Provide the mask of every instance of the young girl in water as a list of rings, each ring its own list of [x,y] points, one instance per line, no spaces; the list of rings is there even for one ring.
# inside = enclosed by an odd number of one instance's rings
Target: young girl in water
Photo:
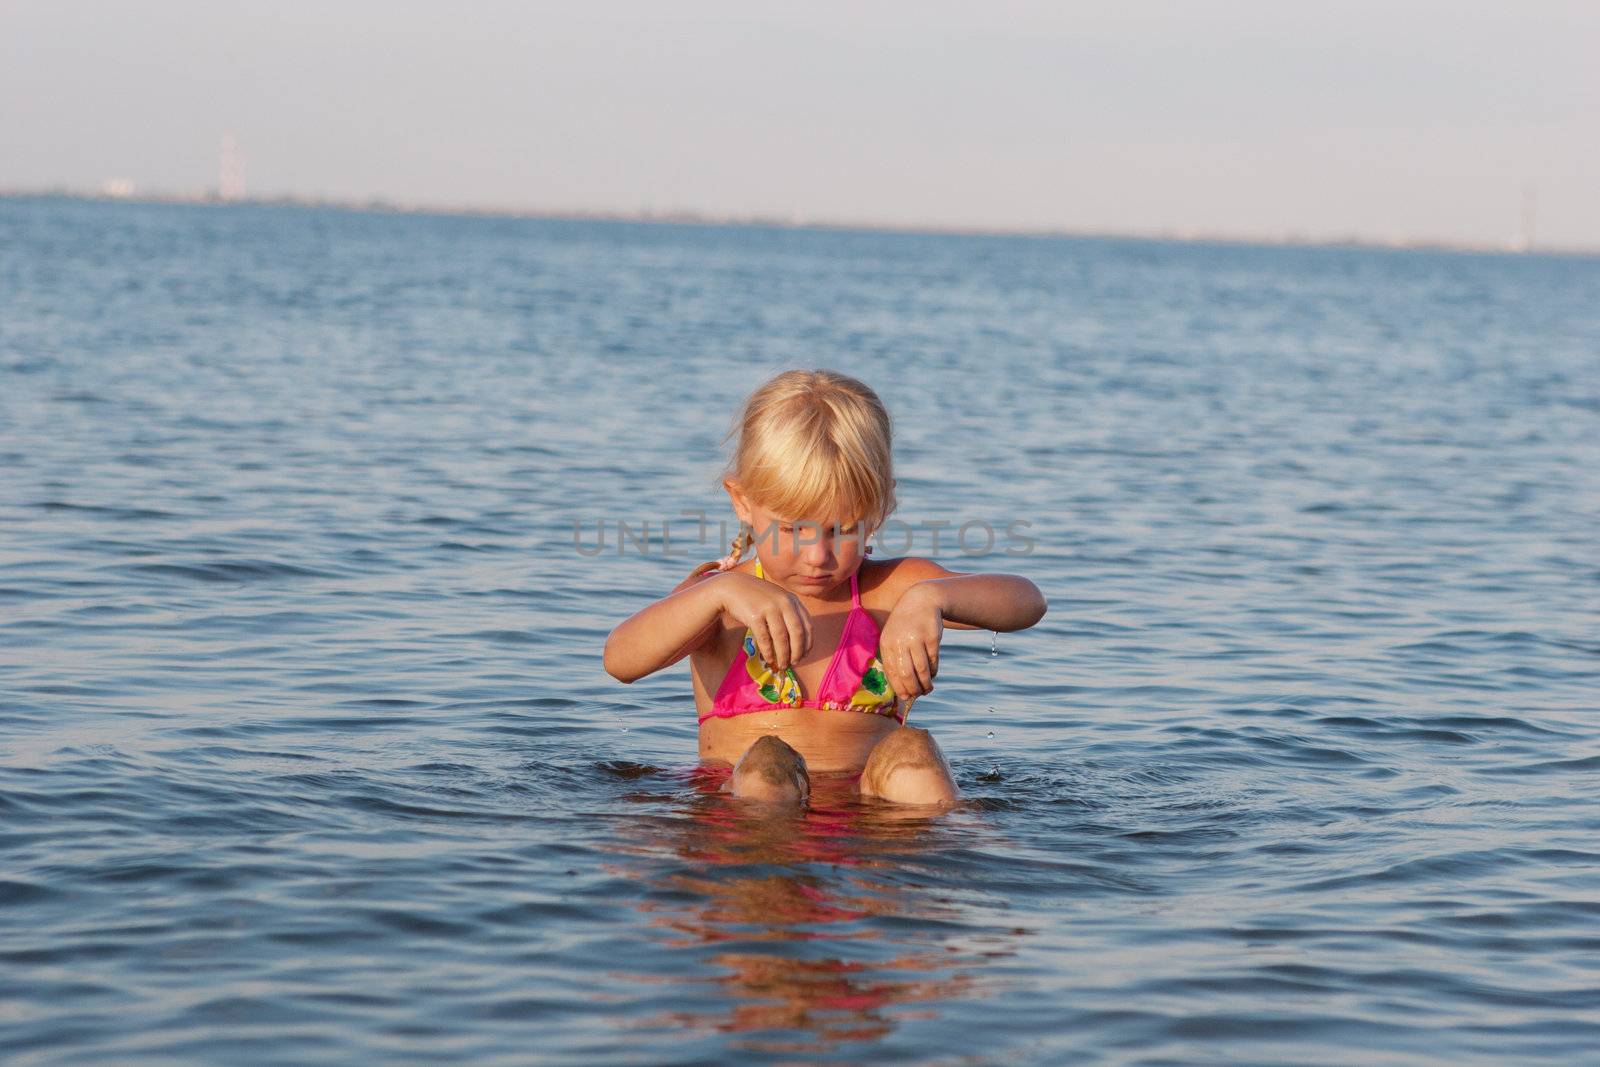
[[[960,797],[949,766],[929,732],[904,724],[913,699],[932,690],[944,627],[1016,631],[1036,624],[1047,606],[1035,584],[1016,575],[960,574],[922,557],[869,561],[867,542],[895,508],[890,418],[878,395],[853,377],[822,370],[778,374],[750,395],[736,429],[737,444],[723,482],[742,527],[727,558],[700,566],[667,596],[618,625],[605,644],[604,667],[618,680],[629,683],[689,656],[700,726],[699,751],[703,764],[734,766],[727,786],[736,797],[804,804],[810,793],[810,774],[855,776],[859,794],[905,804],[949,804]],[[756,555],[742,559],[753,541]]]

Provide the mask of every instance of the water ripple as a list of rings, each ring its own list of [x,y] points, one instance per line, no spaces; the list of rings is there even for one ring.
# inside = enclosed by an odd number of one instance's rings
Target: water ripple
[[[1600,268],[1590,259],[399,216],[290,209],[0,199],[0,523],[0,991],[3,1058],[19,1063],[713,1062],[1590,1064],[1598,1044],[1600,876],[1593,529],[1600,528],[1600,393],[1592,383]],[[769,369],[840,365],[878,386],[896,418],[901,516],[912,522],[1027,521],[1029,552],[967,557],[948,536],[938,556],[955,570],[1019,570],[1047,591],[1052,613],[1027,635],[947,633],[939,687],[914,712],[949,754],[966,803],[939,819],[863,801],[821,780],[807,813],[771,819],[728,800],[722,772],[698,767],[690,678],[682,665],[623,688],[604,674],[597,652],[611,626],[727,547],[717,447],[736,404]]]

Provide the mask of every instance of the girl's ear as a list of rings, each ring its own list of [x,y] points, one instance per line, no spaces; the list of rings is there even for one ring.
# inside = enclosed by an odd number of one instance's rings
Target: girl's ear
[[[750,508],[748,502],[742,492],[738,482],[731,478],[725,478],[722,484],[729,495],[732,506],[737,516],[742,523],[753,526]]]

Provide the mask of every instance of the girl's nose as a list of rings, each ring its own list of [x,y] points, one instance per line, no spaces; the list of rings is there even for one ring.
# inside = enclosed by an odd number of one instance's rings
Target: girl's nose
[[[824,539],[815,543],[801,546],[801,561],[811,567],[822,567],[831,562],[832,550],[826,539]]]

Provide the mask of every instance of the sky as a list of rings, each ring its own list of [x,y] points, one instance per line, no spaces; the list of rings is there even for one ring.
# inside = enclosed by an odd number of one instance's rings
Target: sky
[[[0,0],[0,189],[95,188],[115,176],[153,193],[215,188],[221,139],[231,132],[243,154],[248,192],[540,211],[690,212],[812,221],[941,227],[1489,243],[1518,238],[1530,206],[1537,245],[1600,249],[1600,2],[1478,0],[1118,2],[742,0],[420,3],[413,0],[140,0]]]

